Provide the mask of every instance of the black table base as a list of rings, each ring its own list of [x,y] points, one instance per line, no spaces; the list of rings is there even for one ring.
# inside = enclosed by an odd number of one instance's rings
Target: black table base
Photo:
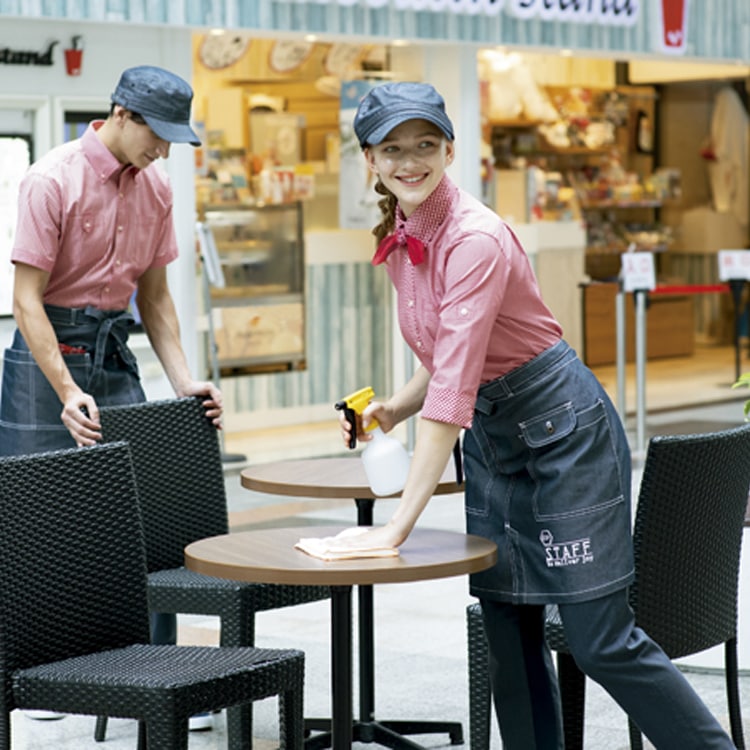
[[[438,734],[444,732],[448,734],[452,745],[463,744],[463,728],[460,722],[450,722],[398,720],[394,721],[373,721],[367,722],[355,721],[352,726],[352,742],[373,743],[396,750],[424,750],[423,746],[409,739],[406,735]],[[307,735],[304,745],[306,750],[323,750],[332,747],[332,735],[330,729],[330,719],[305,719],[305,734],[317,731],[322,733]]]
[[[351,746],[351,742],[374,743],[396,750],[424,750],[423,746],[409,739],[406,735],[417,735],[447,733],[452,745],[464,744],[462,723],[425,720],[375,720],[374,657],[374,619],[373,586],[362,585],[358,587],[359,658],[359,719],[346,723],[342,716],[353,716],[351,695],[352,687],[352,614],[350,586],[331,586],[332,665],[333,701],[340,708],[339,715],[332,721],[328,719],[305,719],[305,750],[339,749]],[[373,524],[373,499],[357,499],[358,525],[369,526]]]

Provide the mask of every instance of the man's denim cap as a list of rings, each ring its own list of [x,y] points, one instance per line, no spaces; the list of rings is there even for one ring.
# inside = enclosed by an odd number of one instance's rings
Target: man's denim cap
[[[189,143],[194,146],[201,146],[200,140],[190,125],[190,111],[193,94],[192,89],[188,83],[178,76],[164,69],[153,66],[139,66],[127,69],[123,72],[112,97],[113,102],[141,116],[158,137],[171,143]]]
[[[354,119],[354,130],[362,148],[381,143],[394,128],[408,120],[423,119],[436,125],[449,140],[453,141],[455,137],[452,124],[445,111],[445,103],[442,97],[430,84],[411,82],[395,82],[376,86],[361,100]]]

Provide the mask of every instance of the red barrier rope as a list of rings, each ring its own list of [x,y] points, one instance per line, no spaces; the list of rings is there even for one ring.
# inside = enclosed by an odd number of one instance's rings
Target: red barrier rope
[[[649,293],[654,294],[663,294],[667,295],[672,294],[680,295],[691,294],[716,293],[724,293],[730,291],[728,284],[716,284],[712,285],[670,285],[658,286]]]

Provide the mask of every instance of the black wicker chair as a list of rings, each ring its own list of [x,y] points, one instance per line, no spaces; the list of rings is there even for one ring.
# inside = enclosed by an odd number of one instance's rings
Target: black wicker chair
[[[188,718],[197,712],[216,710],[278,695],[282,745],[299,750],[303,743],[303,685],[304,655],[298,650],[284,650],[150,645],[145,552],[134,476],[129,448],[124,442],[107,445],[0,459],[0,668],[3,679],[0,718],[0,749],[11,750],[11,711],[20,708],[139,719],[138,747],[153,750],[186,750],[188,746]]]
[[[470,745],[473,750],[487,750],[490,746],[491,706],[491,691],[488,670],[489,655],[480,603],[471,603],[466,611],[468,638],[469,694],[470,713],[469,720]],[[580,671],[569,653],[558,611],[556,606],[549,606],[546,611],[545,635],[551,648],[557,652],[558,681],[561,689],[564,737],[566,750],[583,750],[583,713],[585,701],[585,675]]]
[[[750,482],[750,424],[732,429],[699,435],[656,436],[650,440],[642,478],[633,533],[636,579],[629,594],[638,624],[663,648],[670,658],[676,659],[719,645],[724,645],[726,689],[731,736],[736,747],[745,750],[739,696],[737,652],[737,604],[741,543]],[[558,652],[558,678],[561,687],[566,750],[583,749],[585,680],[568,651],[563,628],[555,607],[548,607],[545,631],[550,646]],[[479,604],[467,607],[470,702],[470,730],[472,750],[485,750],[489,747],[490,701],[487,647]],[[629,721],[631,749],[642,750],[642,736],[633,722]]]
[[[131,447],[146,542],[149,608],[152,612],[215,615],[220,618],[220,642],[222,646],[254,646],[254,614],[258,612],[329,598],[329,587],[299,586],[243,583],[200,575],[184,568],[184,546],[199,539],[228,533],[227,500],[217,430],[206,417],[200,398],[181,398],[114,407],[103,407],[100,411],[103,439],[107,441],[127,441]],[[226,711],[230,750],[246,747],[252,736],[252,705],[246,705]],[[95,738],[102,742],[106,733],[106,716],[97,718]]]

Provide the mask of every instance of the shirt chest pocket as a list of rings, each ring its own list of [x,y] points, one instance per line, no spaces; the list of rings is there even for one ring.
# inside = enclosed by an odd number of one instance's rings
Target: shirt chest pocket
[[[106,233],[106,229],[105,222],[94,212],[86,212],[77,215],[72,223],[72,231],[88,241],[95,237],[102,236]]]

